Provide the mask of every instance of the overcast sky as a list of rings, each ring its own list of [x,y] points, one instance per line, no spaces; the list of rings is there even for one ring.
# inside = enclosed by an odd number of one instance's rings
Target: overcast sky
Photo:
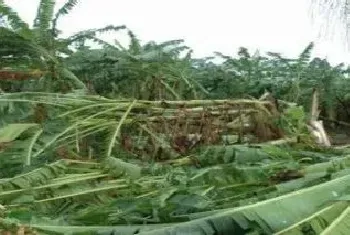
[[[314,41],[316,45],[314,56],[326,57],[333,63],[350,62],[350,52],[345,49],[344,45],[337,36],[341,34],[336,31],[334,40],[319,39],[317,28],[311,21],[309,11],[309,0],[184,0],[172,1],[168,0],[80,0],[79,4],[70,14],[59,21],[59,28],[64,31],[65,36],[81,30],[102,27],[108,24],[120,25],[124,24],[134,32],[142,41],[163,41],[173,39],[185,39],[187,45],[194,49],[195,55],[200,57],[212,55],[212,51],[219,51],[233,56],[237,51],[238,47],[243,46],[253,50],[280,52],[287,56],[296,56],[307,46],[310,41]],[[31,23],[35,17],[38,0],[4,0],[7,4],[16,9],[22,18]],[[125,41],[123,35],[106,35],[104,38],[108,40],[115,38]],[[56,0],[59,7],[66,0]]]

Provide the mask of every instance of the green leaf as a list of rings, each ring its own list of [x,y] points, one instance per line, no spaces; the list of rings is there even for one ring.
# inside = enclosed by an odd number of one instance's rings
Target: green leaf
[[[68,0],[57,12],[53,20],[52,21],[52,26],[53,30],[56,30],[57,22],[60,17],[67,14],[77,5],[78,1],[79,0]]]
[[[328,228],[325,229],[322,233],[322,235],[343,234],[348,234],[350,233],[350,229],[348,225],[348,222],[350,218],[350,207],[348,206],[341,214],[338,218],[333,221]]]
[[[112,157],[108,157],[104,163],[104,165],[105,169],[109,171],[112,174],[118,177],[119,176],[126,174],[127,175],[133,179],[137,179],[141,177],[141,169],[139,166],[129,163],[125,162],[120,159]]]
[[[306,216],[310,216],[325,205],[342,196],[348,188],[347,182],[350,180],[350,174],[319,185],[297,191],[289,194],[274,198],[251,205],[225,210],[213,212],[212,216],[207,217],[176,225],[170,228],[166,228],[150,232],[140,233],[144,234],[164,235],[170,232],[175,232],[186,231],[192,234],[213,234],[213,231],[233,231],[240,230],[243,234],[254,231],[266,234],[271,234],[287,228],[302,220]],[[342,218],[348,217],[347,211]],[[221,222],[228,221],[225,223]]]
[[[277,235],[304,235],[306,232],[316,234],[327,234],[326,229],[327,231],[332,230],[329,226],[332,224],[337,223],[338,217],[342,215],[348,207],[348,203],[344,202],[339,202],[325,208],[315,213],[311,216],[304,219],[284,230],[274,233]],[[337,233],[329,233],[332,234],[339,234]],[[331,231],[334,232],[336,231]]]
[[[34,127],[39,127],[39,125],[34,123],[24,123],[22,124],[20,123],[16,124],[9,124],[4,127],[3,126],[0,130],[0,143],[12,142],[13,141],[17,138],[23,133],[28,130]]]

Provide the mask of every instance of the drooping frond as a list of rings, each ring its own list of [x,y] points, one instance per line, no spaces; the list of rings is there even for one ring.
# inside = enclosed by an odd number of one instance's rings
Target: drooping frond
[[[97,34],[101,33],[105,33],[111,31],[117,31],[121,30],[126,29],[126,26],[123,25],[119,26],[110,25],[99,29],[95,29],[85,30],[77,33],[73,35],[66,39],[66,40],[68,44],[72,44],[73,42],[81,40],[85,38],[89,39],[91,37],[96,37]]]
[[[238,53],[239,57],[246,59],[249,59],[251,56],[247,48],[243,47],[240,47]]]
[[[55,31],[57,26],[57,22],[60,17],[65,15],[69,13],[78,3],[79,0],[68,0],[57,12],[55,15],[54,19],[52,21],[52,30]]]
[[[314,43],[312,41],[301,53],[299,56],[298,61],[300,64],[307,65],[307,64],[310,60],[312,51],[314,47]]]
[[[6,28],[0,27],[0,41],[2,48],[0,51],[0,67],[5,66],[10,66],[15,63],[14,59],[16,59],[16,62],[20,64],[21,61],[28,61],[25,63],[29,63],[35,64],[39,66],[45,64],[48,60],[53,62],[57,60],[49,54],[47,50],[34,42],[34,41],[23,36]]]
[[[15,31],[22,34],[24,36],[30,37],[30,33],[29,25],[21,19],[17,13],[12,8],[8,6],[2,1],[0,1],[0,13],[1,17],[5,17],[5,19],[4,19],[9,26]]]
[[[141,46],[140,41],[134,33],[130,30],[129,29],[128,34],[130,38],[129,52],[134,55],[140,54],[141,52]]]
[[[170,46],[174,47],[179,46],[184,43],[184,40],[182,39],[178,39],[176,40],[171,40],[163,42],[160,44],[158,45],[161,47],[166,47]]]

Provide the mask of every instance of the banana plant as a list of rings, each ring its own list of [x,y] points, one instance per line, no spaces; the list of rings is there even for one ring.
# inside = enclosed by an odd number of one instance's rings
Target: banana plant
[[[92,84],[96,92],[100,94],[115,98],[133,98],[150,100],[161,99],[172,99],[177,100],[185,98],[200,98],[202,94],[206,92],[200,83],[195,78],[196,72],[192,64],[191,51],[187,46],[183,45],[184,40],[172,40],[160,43],[152,42],[142,44],[135,34],[129,30],[128,33],[130,40],[129,46],[125,48],[117,41],[113,44],[107,43],[100,40],[97,42],[104,47],[97,49],[91,49],[87,47],[80,47],[76,52],[66,59],[66,64],[76,73]]]
[[[96,37],[97,33],[102,33],[108,31],[124,30],[125,26],[108,26],[101,29],[92,29],[79,32],[67,38],[59,38],[60,32],[57,27],[60,18],[66,15],[78,4],[78,0],[69,0],[56,12],[54,11],[56,0],[40,0],[37,13],[32,26],[22,20],[15,10],[5,4],[4,1],[0,1],[0,12],[8,26],[0,28],[1,32],[0,40],[1,44],[5,49],[1,51],[0,57],[2,62],[1,67],[7,67],[18,68],[18,66],[38,69],[44,71],[44,88],[48,91],[54,89],[64,90],[64,86],[70,86],[69,90],[73,88],[80,89],[86,89],[85,84],[62,64],[62,56],[66,56],[72,53],[71,46],[83,39]]]

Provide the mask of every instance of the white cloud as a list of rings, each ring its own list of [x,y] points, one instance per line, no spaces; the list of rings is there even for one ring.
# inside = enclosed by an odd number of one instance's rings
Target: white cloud
[[[219,51],[231,55],[236,54],[238,47],[243,46],[253,50],[280,52],[288,56],[296,56],[312,41],[316,41],[315,56],[326,57],[335,63],[350,62],[350,53],[344,49],[343,44],[339,41],[332,41],[320,40],[312,26],[308,9],[308,1],[304,0],[204,0],[179,0],[175,1],[155,0],[127,0],[123,1],[103,0],[81,0],[78,6],[73,10],[71,14],[61,19],[58,26],[68,35],[83,29],[102,27],[107,24],[126,25],[140,38],[145,41],[153,40],[162,41],[181,38],[186,40],[186,44],[193,48],[197,56],[208,56],[214,51]],[[24,19],[31,23],[35,15],[38,0],[5,0],[6,3],[15,8]],[[104,38],[111,40],[117,37],[125,41],[125,37],[119,35],[108,35]],[[57,0],[59,5],[63,4],[65,0]]]

